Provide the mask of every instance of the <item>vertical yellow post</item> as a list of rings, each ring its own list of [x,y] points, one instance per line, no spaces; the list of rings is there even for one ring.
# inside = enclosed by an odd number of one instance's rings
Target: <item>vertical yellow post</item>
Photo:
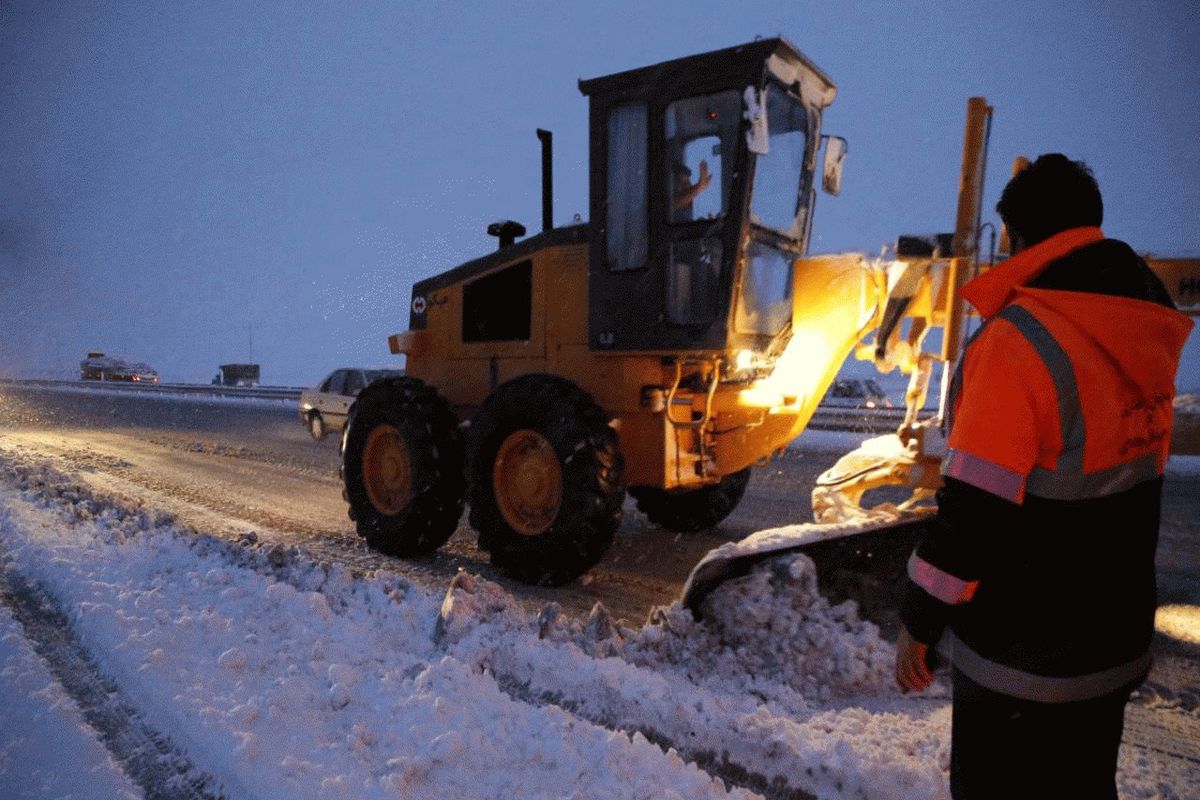
[[[955,231],[944,306],[945,328],[942,349],[942,360],[949,365],[957,359],[961,345],[962,320],[964,311],[960,290],[965,276],[977,260],[978,238],[986,164],[986,149],[993,109],[982,96],[968,99]]]
[[[952,246],[953,251],[946,283],[943,308],[944,324],[941,358],[944,365],[939,396],[939,425],[946,415],[950,383],[962,346],[962,330],[965,311],[961,290],[964,279],[978,259],[978,238],[986,164],[986,151],[993,109],[981,96],[968,99],[955,231]]]

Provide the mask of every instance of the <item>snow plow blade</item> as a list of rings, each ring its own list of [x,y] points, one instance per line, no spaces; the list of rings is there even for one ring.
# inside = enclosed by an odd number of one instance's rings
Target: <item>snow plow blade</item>
[[[788,553],[802,553],[812,558],[820,574],[838,568],[890,578],[899,574],[917,542],[932,522],[937,510],[933,507],[907,510],[898,516],[868,518],[860,521],[828,524],[803,524],[759,531],[739,541],[725,544],[711,551],[694,567],[683,588],[681,603],[699,620],[702,601],[723,582],[746,575],[758,564]]]

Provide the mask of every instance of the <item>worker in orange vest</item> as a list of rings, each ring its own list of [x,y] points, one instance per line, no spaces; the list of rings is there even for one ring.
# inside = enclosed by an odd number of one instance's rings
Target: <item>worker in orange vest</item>
[[[950,388],[947,454],[935,525],[915,548],[900,593],[902,629],[897,648],[897,681],[905,691],[920,691],[931,684],[932,650],[940,640],[952,663],[951,791],[954,798],[1112,798],[1126,701],[1149,671],[1156,598],[1154,561],[1164,472],[1171,432],[1175,374],[1192,322],[1175,309],[1163,285],[1127,244],[1104,237],[1102,196],[1086,165],[1049,153],[1012,177],[997,207],[1011,237],[1013,256],[964,286],[963,294],[984,319],[968,345]]]

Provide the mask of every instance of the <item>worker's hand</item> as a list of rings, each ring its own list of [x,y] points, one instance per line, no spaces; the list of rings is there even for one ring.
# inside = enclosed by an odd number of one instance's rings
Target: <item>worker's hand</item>
[[[705,188],[710,184],[711,178],[708,165],[706,160],[701,160],[699,167],[699,175],[696,187],[697,189],[701,189]]]
[[[928,666],[927,659],[929,646],[914,639],[902,625],[897,643],[896,674],[897,683],[903,692],[922,691],[932,684],[934,678]]]

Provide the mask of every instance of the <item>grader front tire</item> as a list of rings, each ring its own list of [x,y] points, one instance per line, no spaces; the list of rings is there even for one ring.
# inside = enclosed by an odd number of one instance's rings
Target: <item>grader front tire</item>
[[[361,393],[350,410],[343,446],[342,471],[350,518],[356,522],[357,531],[372,549],[394,556],[416,556],[436,551],[454,532],[462,513],[465,493],[464,452],[456,418],[448,402],[421,381],[407,376],[376,381]]]
[[[490,553],[492,563],[512,578],[529,584],[556,585],[572,580],[597,563],[608,548],[619,525],[624,494],[623,461],[609,419],[588,394],[568,380],[548,375],[527,375],[500,386],[479,409],[469,429],[471,525],[479,532],[479,545]]]

